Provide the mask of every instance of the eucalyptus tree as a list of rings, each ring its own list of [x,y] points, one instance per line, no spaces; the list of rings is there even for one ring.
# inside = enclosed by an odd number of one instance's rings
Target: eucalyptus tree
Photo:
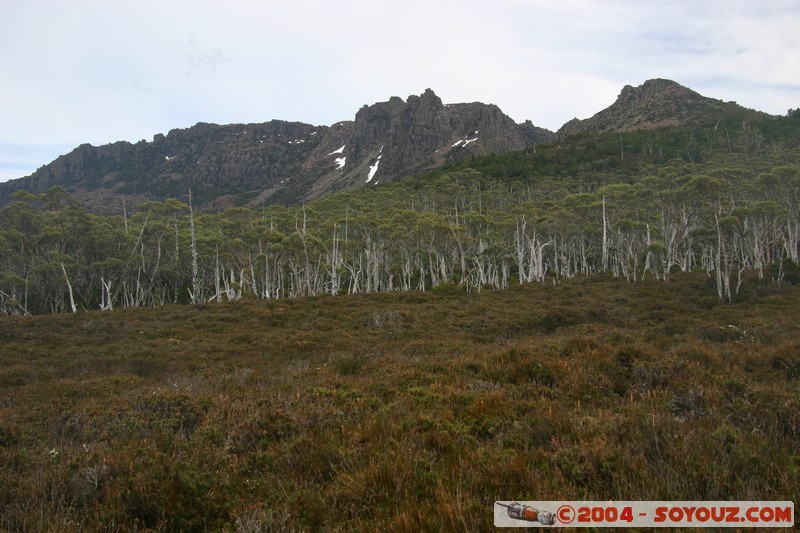
[[[450,229],[445,216],[437,213],[426,212],[419,215],[416,220],[415,233],[418,244],[425,254],[421,259],[426,265],[431,287],[436,287],[439,283],[450,281],[450,266],[447,260],[448,256],[448,242],[450,238]]]
[[[655,196],[660,212],[655,221],[656,227],[661,237],[665,250],[664,280],[668,279],[668,274],[673,266],[677,267],[684,272],[690,271],[696,264],[696,254],[692,237],[699,222],[700,212],[698,208],[699,204],[693,207],[690,203],[691,188],[681,187],[666,187],[659,192]]]
[[[611,271],[614,276],[622,275],[630,281],[636,281],[638,264],[642,251],[641,229],[646,227],[646,223],[638,218],[637,208],[638,200],[635,187],[629,184],[610,184],[600,188],[596,194],[600,196],[601,220],[601,258],[600,269],[604,271]]]
[[[774,189],[773,194],[779,195],[781,204],[785,207],[786,218],[782,234],[786,256],[797,264],[800,258],[800,167],[793,164],[773,168],[772,173],[776,178],[778,186]]]
[[[164,228],[164,239],[169,241],[172,245],[165,244],[167,259],[162,267],[162,279],[165,286],[165,291],[171,293],[173,303],[178,303],[182,289],[188,282],[185,266],[187,262],[186,254],[189,249],[186,242],[186,235],[187,217],[189,210],[188,204],[172,198],[154,207],[154,216]]]
[[[39,260],[37,235],[41,234],[41,228],[45,222],[43,215],[32,206],[32,195],[15,193],[16,201],[0,209],[0,292],[0,307],[4,313],[25,314],[38,311],[38,302],[28,302],[32,284],[36,284],[32,273]]]
[[[190,248],[191,252],[191,288],[189,292],[192,304],[196,304],[202,301],[201,284],[199,273],[198,257],[196,231],[194,212],[192,201],[191,188],[188,192],[189,204],[189,220],[191,240]]]
[[[694,236],[707,235],[709,231],[715,235],[714,242],[706,239],[703,247],[701,259],[704,267],[709,274],[714,273],[718,295],[722,299],[731,300],[733,295],[730,286],[730,276],[736,256],[733,252],[732,229],[737,220],[731,214],[735,205],[731,195],[732,191],[731,183],[722,178],[705,175],[695,175],[688,178],[681,189],[689,209],[698,213],[698,226],[707,232],[695,231]]]
[[[213,298],[221,300],[224,295],[228,300],[240,299],[243,293],[258,294],[258,283],[256,273],[257,258],[260,252],[259,239],[259,230],[260,222],[256,213],[250,209],[242,208],[235,208],[224,211],[216,217],[218,242],[215,246],[215,263],[214,276],[215,292]]]
[[[27,302],[29,273],[25,267],[26,260],[24,254],[16,255],[20,252],[24,253],[25,247],[23,234],[15,230],[0,230],[0,313],[7,314],[30,314],[27,309]],[[4,213],[0,212],[0,221]]]
[[[129,252],[123,256],[124,265],[114,299],[121,298],[123,307],[134,307],[142,305],[149,295],[146,291],[145,284],[148,277],[148,271],[157,272],[161,256],[160,239],[155,247],[151,248],[149,239],[153,234],[147,233],[151,210],[146,204],[142,210],[138,210],[129,220],[129,224],[133,227],[138,227],[139,231],[134,233],[136,237],[132,245],[127,248]],[[155,261],[155,265],[150,263]]]
[[[543,235],[539,220],[541,216],[534,207],[530,206],[526,209],[519,209],[514,211],[513,220],[507,220],[506,227],[513,223],[513,230],[505,233],[511,235],[510,241],[513,252],[511,257],[517,268],[517,276],[519,283],[539,282],[544,280],[548,269],[545,252],[554,242]]]
[[[579,266],[579,260],[576,254],[580,218],[574,211],[565,209],[557,209],[546,217],[543,222],[549,239],[552,243],[551,251],[548,255],[549,268],[556,278],[572,278],[578,274]]]
[[[563,240],[561,248],[562,252],[562,267],[570,262],[569,271],[572,275],[589,275],[595,273],[601,266],[603,245],[601,241],[604,233],[603,206],[602,194],[599,198],[596,193],[576,193],[566,197],[562,204],[571,214],[571,228]]]
[[[393,211],[390,221],[390,239],[394,253],[395,263],[400,268],[397,272],[401,291],[409,291],[414,289],[425,290],[425,271],[421,257],[422,250],[416,235],[417,213],[409,209],[402,209]]]

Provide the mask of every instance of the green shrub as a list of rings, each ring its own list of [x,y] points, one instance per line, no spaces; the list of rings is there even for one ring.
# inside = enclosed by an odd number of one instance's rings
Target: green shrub
[[[551,333],[560,328],[564,328],[572,326],[580,322],[580,312],[572,308],[563,306],[554,306],[549,308],[543,317],[538,321],[538,327],[545,333]]]

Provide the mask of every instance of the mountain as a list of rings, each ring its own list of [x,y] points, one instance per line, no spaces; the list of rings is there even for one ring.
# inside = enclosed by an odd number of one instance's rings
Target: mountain
[[[359,109],[354,119],[326,126],[280,121],[255,124],[218,125],[205,123],[156,135],[151,142],[121,142],[98,147],[84,144],[26,177],[0,184],[0,206],[8,203],[13,192],[22,189],[37,193],[59,185],[93,212],[102,214],[121,213],[124,201],[129,208],[148,200],[164,200],[170,197],[186,198],[190,188],[197,208],[214,210],[231,207],[304,202],[331,192],[350,190],[428,171],[473,155],[511,152],[579,134],[704,125],[740,128],[744,123],[760,121],[771,116],[702,95],[673,81],[654,78],[637,87],[625,86],[615,102],[589,119],[572,119],[554,133],[527,122],[519,125],[494,105],[479,103],[445,104],[431,89],[403,100],[397,97]]]
[[[613,131],[625,131],[706,124],[713,125],[721,120],[735,120],[739,121],[758,120],[769,117],[767,114],[743,108],[734,102],[725,102],[703,96],[696,92],[673,81],[664,79],[652,79],[637,87],[626,85],[612,105],[589,118],[584,120],[574,119],[563,125],[557,132],[557,137],[561,139],[575,134],[586,133],[601,133]]]
[[[553,140],[554,134],[529,122],[517,124],[496,106],[479,103],[445,105],[429,88],[421,96],[411,96],[405,101],[398,97],[360,109],[353,120],[325,126],[279,121],[256,124],[220,125],[201,123],[189,128],[156,135],[151,142],[120,142],[98,147],[84,144],[25,178],[0,184],[0,205],[8,202],[11,194],[19,188],[38,193],[58,184],[95,213],[121,213],[123,194],[128,207],[149,200],[163,200],[170,197],[185,198],[190,188],[197,207],[210,209],[306,201],[326,193],[365,186],[436,168],[444,163],[469,156],[518,150]]]

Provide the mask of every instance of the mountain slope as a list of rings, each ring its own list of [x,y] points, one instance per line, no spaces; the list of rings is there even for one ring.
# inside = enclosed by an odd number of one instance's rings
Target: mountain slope
[[[275,121],[259,124],[218,125],[201,123],[190,128],[172,130],[166,135],[156,135],[152,142],[121,142],[98,147],[83,145],[38,170],[32,176],[0,184],[0,205],[7,203],[11,194],[19,188],[38,193],[58,184],[96,213],[121,213],[123,194],[129,207],[150,199],[184,198],[190,188],[198,207],[214,209],[234,206],[302,202],[329,192],[357,188],[369,183],[386,182],[408,174],[432,169],[446,162],[472,155],[516,150],[550,141],[554,134],[527,122],[518,125],[495,106],[478,103],[446,105],[429,89],[420,96],[411,96],[405,101],[397,97],[358,110],[354,121],[340,122],[328,127],[293,122]]]
[[[746,109],[733,102],[725,102],[703,96],[696,92],[673,81],[664,79],[652,79],[637,87],[628,85],[624,87],[614,104],[585,120],[573,119],[560,128],[557,133],[558,138],[564,138],[570,135],[582,133],[600,133],[612,131],[627,131],[697,124],[714,124],[724,119],[757,120],[770,116],[760,112]]]
[[[219,125],[202,123],[155,136],[152,142],[121,142],[99,147],[84,144],[25,178],[0,184],[0,206],[9,202],[12,194],[21,189],[38,193],[58,184],[94,213],[121,213],[124,201],[129,208],[148,200],[162,200],[172,197],[185,199],[190,188],[197,208],[215,210],[231,207],[305,202],[330,192],[354,189],[428,171],[474,155],[512,152],[581,133],[625,132],[660,128],[701,125],[733,130],[747,124],[775,117],[728,102],[708,98],[671,80],[652,79],[637,87],[625,86],[615,103],[586,120],[573,119],[554,133],[527,122],[518,125],[496,106],[481,103],[445,104],[430,90],[404,100],[398,97],[359,109],[353,120],[325,126],[279,121],[256,124]]]

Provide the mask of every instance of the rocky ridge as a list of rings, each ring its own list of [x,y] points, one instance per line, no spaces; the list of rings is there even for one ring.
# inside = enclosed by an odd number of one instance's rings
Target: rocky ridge
[[[563,125],[557,132],[557,138],[562,139],[579,133],[601,133],[613,131],[627,131],[699,124],[712,124],[724,117],[740,115],[767,117],[768,115],[755,111],[746,110],[734,102],[726,102],[706,97],[673,81],[664,79],[652,79],[637,87],[626,85],[614,103],[588,119],[580,120],[576,118]]]
[[[151,142],[120,142],[98,147],[84,144],[26,177],[0,184],[0,206],[8,203],[16,190],[41,192],[57,184],[95,213],[110,214],[122,212],[124,200],[129,208],[148,200],[186,199],[190,189],[197,208],[214,210],[231,207],[304,202],[325,194],[388,182],[408,175],[420,173],[469,156],[514,151],[574,135],[704,124],[735,127],[771,116],[730,103],[708,98],[671,80],[652,79],[637,87],[625,86],[614,104],[585,120],[572,119],[554,133],[527,122],[519,125],[494,105],[479,103],[445,104],[431,89],[403,100],[398,97],[360,108],[353,119],[326,126],[280,121],[252,124],[219,125],[202,123],[155,136]]]
[[[219,125],[202,123],[155,136],[151,142],[120,142],[98,147],[85,144],[38,170],[29,177],[0,184],[0,205],[8,202],[12,193],[20,189],[38,193],[58,184],[95,213],[109,214],[121,212],[123,194],[128,208],[145,201],[175,197],[185,199],[190,188],[197,207],[209,209],[307,201],[323,194],[386,182],[411,174],[433,169],[446,162],[472,155],[518,150],[552,140],[554,133],[529,123],[517,124],[496,106],[479,103],[445,105],[429,88],[421,96],[411,96],[405,101],[398,97],[360,109],[353,120],[325,126],[279,121],[256,124]]]

